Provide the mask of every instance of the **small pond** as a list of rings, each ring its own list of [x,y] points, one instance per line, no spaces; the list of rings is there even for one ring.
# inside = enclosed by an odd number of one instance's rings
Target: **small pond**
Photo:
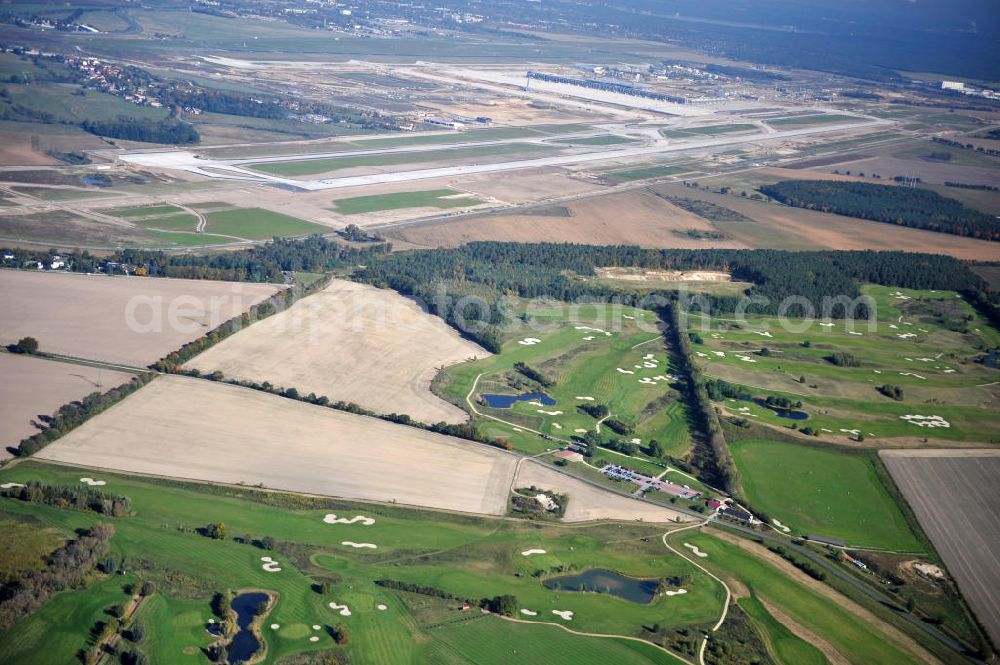
[[[239,663],[249,660],[261,647],[260,641],[249,628],[255,616],[258,605],[268,602],[268,595],[259,591],[237,595],[233,600],[231,606],[237,614],[237,623],[239,630],[227,648],[229,663]]]
[[[102,186],[106,186],[111,184],[109,179],[105,176],[97,176],[85,175],[82,179],[85,184],[91,185]]]
[[[576,575],[562,576],[547,580],[543,583],[545,587],[552,590],[585,591],[610,594],[629,601],[642,604],[649,604],[656,596],[659,584],[658,579],[650,579],[634,578],[622,575],[613,571],[599,569],[590,569]]]
[[[554,406],[556,401],[544,393],[538,392],[516,395],[480,394],[490,408],[505,409],[511,408],[516,402],[521,401],[529,402],[536,401],[545,406]]]

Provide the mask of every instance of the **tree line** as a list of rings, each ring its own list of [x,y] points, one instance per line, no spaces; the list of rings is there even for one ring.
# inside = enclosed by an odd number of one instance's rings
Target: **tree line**
[[[71,487],[50,485],[31,480],[23,486],[0,489],[0,496],[28,502],[92,512],[115,517],[127,515],[131,510],[131,501],[126,495],[111,495],[92,487]]]
[[[760,192],[787,205],[933,231],[1000,242],[1000,222],[990,215],[966,207],[960,202],[927,189],[860,182],[814,180],[789,180],[759,187]]]
[[[135,376],[128,382],[102,393],[96,391],[79,400],[61,406],[53,416],[43,418],[43,428],[40,432],[21,440],[16,450],[17,455],[24,457],[32,455],[57,439],[136,391],[154,378],[155,374],[146,372]]]
[[[172,255],[163,252],[138,249],[120,249],[108,257],[97,257],[86,251],[59,252],[55,250],[36,250],[21,248],[2,248],[2,254],[14,256],[9,265],[22,266],[30,262],[48,263],[47,259],[55,254],[59,254],[72,272],[94,273],[103,268],[110,273],[144,268],[150,276],[192,279],[209,279],[244,282],[284,282],[286,272],[324,272],[368,261],[377,256],[390,253],[392,247],[388,242],[359,247],[351,247],[317,235],[297,240],[276,238],[270,242],[244,250],[201,254]]]
[[[85,120],[80,125],[83,130],[95,135],[133,141],[177,145],[196,144],[201,140],[196,129],[190,124],[179,120],[172,116],[159,121],[122,115],[114,119],[94,120]]]

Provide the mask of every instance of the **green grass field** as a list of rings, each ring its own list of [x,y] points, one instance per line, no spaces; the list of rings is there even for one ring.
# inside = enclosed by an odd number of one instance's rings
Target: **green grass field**
[[[274,237],[303,235],[330,232],[329,227],[324,226],[272,211],[259,208],[240,208],[206,213],[207,223],[206,232],[250,239],[266,239]]]
[[[181,208],[173,205],[152,205],[110,210],[103,212],[112,216],[129,219],[134,218],[157,217],[183,212]]]
[[[902,514],[882,484],[873,465],[878,463],[869,452],[852,453],[800,444],[755,440],[745,440],[729,444],[739,471],[744,492],[749,504],[791,528],[796,535],[813,535],[841,540],[852,546],[905,551],[923,551],[923,546],[910,530]]]
[[[502,353],[483,360],[451,366],[436,382],[436,389],[448,400],[469,410],[465,399],[475,383],[474,402],[483,393],[518,394],[536,389],[513,369],[516,362],[523,362],[554,380],[554,385],[544,391],[557,402],[553,407],[521,401],[509,409],[493,409],[481,404],[476,407],[483,413],[508,422],[513,426],[477,416],[476,421],[486,433],[507,438],[517,450],[535,453],[554,447],[552,443],[525,429],[536,430],[557,439],[569,440],[597,427],[597,419],[579,410],[578,406],[606,404],[614,418],[635,428],[632,434],[622,437],[605,426],[600,430],[604,440],[637,439],[643,447],[655,438],[667,454],[683,458],[690,445],[685,406],[670,386],[673,369],[652,312],[631,308],[585,308],[573,313],[570,308],[556,307],[534,307],[524,314],[533,324],[504,343]],[[534,339],[540,340],[533,344],[521,344]]]
[[[469,207],[482,203],[481,199],[450,189],[440,189],[362,196],[334,200],[337,212],[347,215],[359,214],[379,211],[425,207],[444,209],[464,207]]]
[[[734,544],[724,541],[708,532],[697,533],[685,532],[670,539],[675,548],[682,549],[685,542],[696,546],[708,556],[698,561],[717,575],[740,580],[753,595],[780,609],[794,618],[799,623],[829,643],[851,662],[862,663],[885,663],[902,664],[919,662],[875,630],[866,620],[831,602],[771,565]],[[812,650],[799,647],[798,651],[816,663]],[[794,661],[796,665],[810,660]],[[791,647],[785,646],[785,654]]]
[[[711,136],[732,133],[749,131],[757,129],[756,125],[745,123],[739,124],[715,125],[703,127],[698,127],[676,130],[662,130],[661,134],[668,138],[687,138],[693,136]]]
[[[270,174],[284,176],[299,176],[310,175],[357,167],[375,167],[411,164],[517,155],[527,155],[555,151],[552,146],[527,143],[509,143],[448,149],[436,149],[414,152],[401,152],[353,156],[325,159],[309,159],[280,162],[263,162],[247,165],[252,169]]]
[[[235,239],[230,237],[208,234],[202,234],[181,232],[159,231],[154,229],[146,230],[146,235],[152,239],[154,244],[161,246],[194,246],[228,244],[233,243]]]
[[[28,461],[0,471],[0,480],[76,486],[82,473],[106,481],[105,491],[130,497],[134,511],[127,517],[114,518],[0,498],[0,520],[26,520],[62,537],[101,520],[113,523],[112,552],[128,561],[129,576],[97,576],[91,587],[57,593],[39,610],[0,636],[0,662],[34,663],[71,662],[79,650],[87,647],[91,626],[106,618],[105,608],[124,600],[123,585],[141,579],[154,582],[157,591],[139,610],[149,635],[141,647],[155,664],[208,663],[198,651],[212,640],[203,629],[210,615],[208,602],[213,592],[226,589],[265,589],[278,593],[278,601],[264,622],[268,664],[298,652],[333,647],[331,637],[310,627],[343,622],[351,635],[347,650],[353,664],[442,663],[435,654],[450,653],[461,663],[474,634],[494,639],[473,661],[484,665],[508,663],[509,648],[534,653],[550,644],[564,659],[584,649],[598,658],[623,658],[637,664],[665,662],[662,652],[621,641],[577,638],[551,627],[511,624],[482,618],[482,626],[466,634],[453,626],[430,627],[467,616],[455,608],[454,602],[440,604],[440,620],[426,621],[412,613],[402,595],[372,583],[382,578],[432,585],[460,596],[480,597],[516,593],[520,606],[538,610],[538,621],[558,621],[550,609],[569,609],[576,613],[570,625],[574,630],[640,636],[644,624],[654,621],[666,626],[703,626],[721,611],[722,596],[717,584],[661,546],[658,526],[612,524],[571,527],[470,517],[342,501],[258,493],[253,490],[147,480]],[[547,590],[540,581],[555,571],[582,570],[597,565],[635,576],[683,576],[686,596],[657,598],[652,604],[640,605],[605,594]],[[323,523],[328,512],[341,516],[368,515],[377,521],[371,526]],[[219,541],[200,536],[195,529],[220,520],[226,525],[227,539]],[[267,553],[248,542],[267,535],[277,539],[276,549]],[[345,539],[377,543],[378,550],[358,550],[339,545]],[[274,574],[261,570],[261,555],[277,558],[282,570]],[[326,607],[332,601],[349,605],[353,615],[343,618]],[[320,595],[311,585],[320,578],[332,581],[331,595]],[[548,554],[524,557],[522,550],[544,548]]]
[[[753,596],[748,596],[738,600],[738,606],[748,614],[765,636],[765,640],[769,653],[782,665],[826,665],[828,662],[821,652],[812,645],[797,636],[770,615],[759,599]]]
[[[792,326],[784,326],[774,317],[748,317],[746,321],[692,317],[690,323],[704,341],[692,349],[707,375],[745,386],[756,398],[778,395],[802,402],[809,419],[794,422],[799,428],[810,427],[826,438],[844,440],[861,434],[869,439],[915,436],[967,441],[1000,442],[1000,422],[983,406],[998,398],[995,371],[978,362],[988,349],[1000,346],[1000,333],[954,293],[867,287],[863,289],[874,301],[879,319],[873,329],[860,321],[852,332],[841,322],[791,321]],[[756,403],[726,401],[729,411],[783,428],[793,423]],[[857,366],[837,366],[829,360],[837,352],[852,354]],[[903,391],[902,400],[889,399],[878,390],[885,384],[900,386]],[[912,416],[940,416],[939,427],[918,426]]]
[[[147,229],[169,231],[195,231],[197,226],[198,220],[196,217],[188,213],[183,213],[139,220],[135,222]]]
[[[774,119],[765,121],[770,125],[776,127],[792,127],[855,121],[860,120],[853,116],[837,114],[817,114]]]
[[[656,165],[644,166],[628,169],[606,172],[605,175],[619,182],[628,182],[639,180],[658,178],[689,172],[693,169],[692,164],[676,164],[674,165]]]

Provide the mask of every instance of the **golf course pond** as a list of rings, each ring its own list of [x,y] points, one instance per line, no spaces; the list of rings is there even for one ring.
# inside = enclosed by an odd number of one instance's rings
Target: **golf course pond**
[[[249,660],[261,647],[261,643],[250,627],[256,615],[257,608],[263,603],[268,603],[268,594],[260,592],[241,593],[235,597],[230,605],[237,614],[237,624],[239,629],[227,648],[229,663],[240,663]]]
[[[544,393],[538,392],[515,395],[487,394],[480,394],[488,407],[499,409],[510,409],[517,401],[532,402],[537,402],[544,406],[554,406],[556,401]]]
[[[595,568],[587,570],[575,575],[555,577],[544,581],[544,586],[550,590],[573,591],[584,591],[610,594],[629,601],[641,604],[648,604],[656,597],[659,586],[659,580],[629,577],[606,569]]]

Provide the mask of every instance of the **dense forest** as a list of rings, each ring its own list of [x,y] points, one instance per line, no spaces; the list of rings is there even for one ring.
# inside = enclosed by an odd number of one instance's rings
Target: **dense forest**
[[[119,116],[114,120],[86,120],[81,124],[81,128],[88,132],[96,135],[125,140],[154,143],[181,145],[199,143],[200,137],[193,125],[171,118],[156,122],[146,119],[142,119],[126,116]]]
[[[760,187],[760,192],[787,205],[830,212],[853,217],[952,234],[996,241],[1000,239],[1000,222],[992,216],[966,207],[959,202],[926,189],[858,182],[814,180],[790,180]]]

